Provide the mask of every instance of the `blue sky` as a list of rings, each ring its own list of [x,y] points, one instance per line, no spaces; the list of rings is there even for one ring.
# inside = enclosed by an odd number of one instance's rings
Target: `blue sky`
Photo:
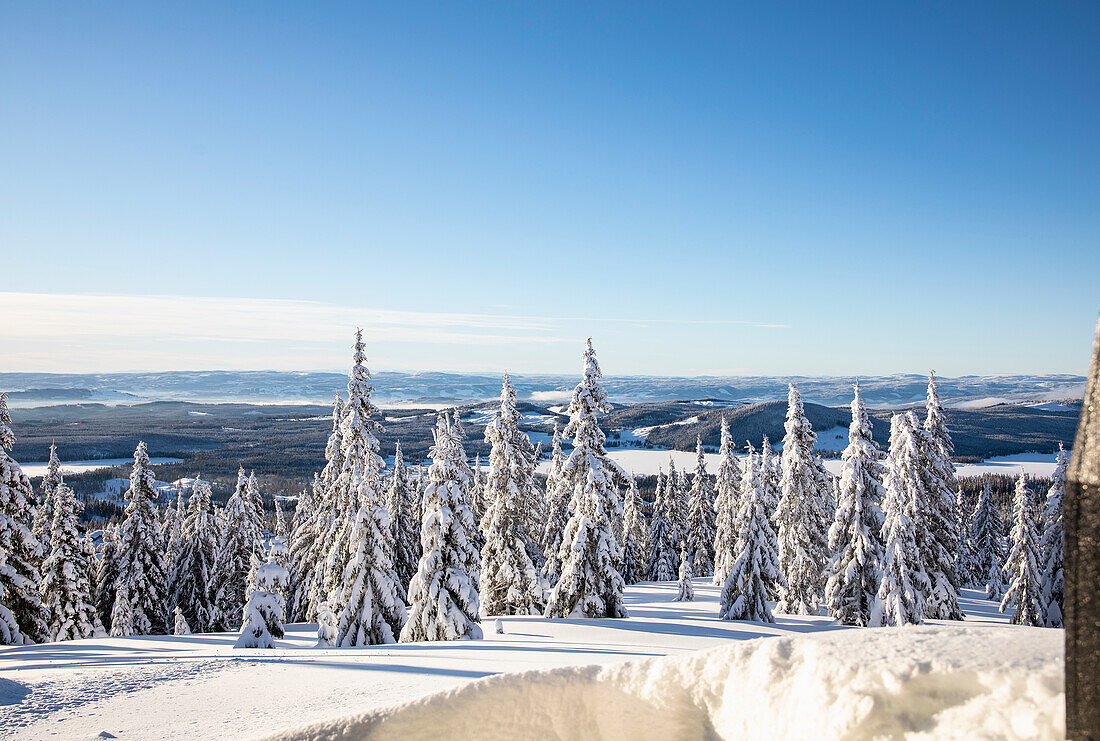
[[[335,369],[345,366],[354,324],[364,324],[375,369],[575,371],[584,337],[593,334],[606,374],[877,374],[935,369],[944,374],[1085,371],[1100,298],[1100,6],[1094,3],[815,3],[811,4],[535,3],[45,3],[6,3],[0,11],[0,225],[4,362],[8,370],[141,370],[205,368]]]

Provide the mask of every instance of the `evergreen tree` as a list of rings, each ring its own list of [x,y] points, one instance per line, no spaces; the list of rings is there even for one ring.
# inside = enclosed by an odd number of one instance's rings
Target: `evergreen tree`
[[[1011,548],[1003,570],[1009,579],[1009,586],[1002,599],[1000,607],[1001,612],[1012,611],[1011,623],[1020,625],[1041,626],[1046,622],[1041,607],[1041,574],[1039,566],[1039,545],[1035,519],[1033,495],[1027,484],[1026,475],[1022,473],[1018,476],[1013,501],[1013,525],[1010,538]]]
[[[51,492],[53,519],[50,536],[51,552],[44,562],[42,572],[42,591],[49,618],[50,640],[62,641],[94,637],[96,615],[91,592],[89,572],[79,520],[79,506],[71,489],[59,480],[54,484]]]
[[[680,562],[678,577],[678,593],[676,601],[692,601],[694,598],[694,592],[692,580],[693,576],[693,571],[691,558],[690,554],[687,550],[686,545],[681,545]]]
[[[165,542],[165,565],[167,594],[171,597],[173,590],[173,580],[176,569],[176,564],[181,546],[181,528],[186,515],[183,500],[182,486],[177,493],[177,499],[174,507],[169,504],[165,509],[161,524],[162,537]]]
[[[444,414],[438,421],[425,490],[425,512],[421,528],[421,558],[409,589],[410,609],[409,618],[399,637],[402,642],[483,638],[479,620],[479,556],[473,536],[477,528],[466,488],[470,481],[457,460],[466,455]]]
[[[325,587],[325,563],[346,512],[341,506],[342,498],[337,490],[337,482],[343,465],[342,446],[342,425],[344,405],[340,394],[335,395],[332,414],[333,425],[325,449],[326,464],[319,477],[319,486],[314,489],[315,512],[312,532],[308,538],[309,542],[303,545],[299,559],[292,556],[292,562],[302,575],[302,583],[293,599],[298,610],[305,610],[297,615],[308,619],[317,615],[322,602],[327,601],[328,597]]]
[[[678,573],[679,563],[679,544],[687,537],[687,488],[684,484],[683,480],[670,454],[669,463],[669,470],[665,483],[665,500],[666,508],[665,517],[670,529],[670,534],[672,545],[672,556],[674,564],[674,574]]]
[[[716,476],[715,489],[715,515],[714,566],[713,583],[717,586],[723,586],[736,557],[736,543],[738,535],[736,522],[740,505],[740,496],[739,487],[741,472],[737,459],[727,419],[723,416],[721,422],[720,460]]]
[[[42,545],[33,535],[33,495],[30,482],[19,465],[9,454],[15,440],[7,405],[7,394],[0,395],[0,624],[0,636],[6,643],[17,644],[42,642],[48,640],[49,634],[47,613],[40,596],[40,577],[37,565],[44,557]]]
[[[178,605],[174,608],[173,617],[173,635],[191,635],[192,632],[180,607]]]
[[[986,598],[1000,601],[1004,593],[1005,587],[1002,569],[1005,561],[1005,550],[1003,540],[1003,524],[994,504],[990,480],[987,477],[970,521],[969,534],[976,565],[974,572],[976,583],[985,582]]]
[[[509,377],[505,373],[502,386],[500,407],[486,427],[485,440],[492,446],[489,458],[490,469],[484,495],[488,505],[484,519],[485,544],[481,551],[480,584],[481,612],[485,615],[527,615],[540,614],[545,604],[545,586],[528,554],[528,539],[525,512],[529,511],[532,492],[536,491],[534,479],[534,449],[529,440],[518,428],[519,414],[516,408],[516,394]]]
[[[394,568],[398,576],[401,594],[406,594],[413,575],[415,574],[420,555],[420,522],[416,519],[415,488],[404,465],[399,441],[396,446],[394,466],[387,497],[387,503],[391,516],[394,546]]]
[[[820,490],[822,477],[814,450],[816,436],[805,416],[802,400],[796,388],[790,384],[782,459],[781,495],[776,513],[778,528],[779,559],[786,586],[781,591],[777,611],[795,614],[815,614],[822,596],[823,575],[828,553],[826,526],[822,507],[823,496]]]
[[[218,551],[217,535],[210,509],[211,501],[210,485],[196,476],[189,503],[181,529],[181,545],[173,581],[172,601],[177,614],[182,614],[188,626],[202,633],[211,631],[219,624],[214,581]]]
[[[32,527],[32,533],[42,546],[41,554],[44,559],[52,552],[51,544],[49,540],[52,527],[54,504],[54,493],[58,485],[62,482],[61,466],[55,445],[51,443],[49,460],[46,473],[40,485],[41,494],[39,500],[38,505],[35,509]]]
[[[952,460],[953,446],[947,427],[943,408],[939,398],[934,371],[929,378],[926,407],[927,413],[921,438],[922,472],[924,479],[924,498],[920,501],[914,521],[918,546],[923,564],[930,581],[924,617],[936,619],[963,620],[963,615],[958,604],[959,581],[955,568],[955,556],[958,551],[958,525],[955,519],[955,493],[957,482]]]
[[[560,557],[563,533],[572,513],[570,509],[570,493],[563,483],[561,472],[565,461],[562,451],[561,433],[556,422],[554,428],[551,459],[545,487],[545,496],[548,512],[542,540],[545,551],[546,560],[542,568],[542,575],[552,587],[560,576],[562,563]]]
[[[249,473],[245,488],[245,499],[249,507],[249,511],[253,520],[253,531],[258,535],[254,553],[259,558],[263,557],[263,532],[265,528],[265,516],[263,504],[263,499],[254,470]]]
[[[970,515],[964,499],[962,487],[957,488],[955,500],[955,521],[957,525],[956,537],[958,545],[955,561],[956,576],[960,585],[968,587],[973,586],[975,582],[976,557],[973,550],[969,534],[969,525]]]
[[[256,558],[255,545],[258,539],[251,507],[247,500],[246,478],[239,474],[238,486],[227,502],[224,513],[226,527],[224,540],[219,546],[211,588],[215,604],[214,629],[223,631],[236,629],[242,616],[244,604],[249,591],[250,577]]]
[[[394,567],[395,548],[392,525],[382,489],[382,472],[384,465],[377,436],[382,430],[376,418],[382,415],[371,399],[372,387],[360,331],[357,335],[353,366],[349,375],[347,404],[344,415],[342,434],[344,463],[339,486],[351,494],[349,501],[358,504],[354,517],[354,526],[346,538],[350,558],[335,554],[329,556],[330,563],[344,563],[342,578],[336,590],[334,606],[339,609],[337,624],[337,642],[341,647],[394,643],[406,619],[406,606],[399,576]],[[334,547],[341,548],[342,537]]]
[[[96,597],[95,602],[98,616],[103,626],[110,626],[114,603],[119,570],[119,528],[117,524],[103,527],[102,551],[99,561],[96,582]]]
[[[115,637],[128,637],[136,634],[134,612],[130,603],[126,581],[120,581],[116,589],[116,594],[112,608],[110,636]]]
[[[884,496],[882,481],[885,471],[879,460],[881,455],[872,438],[872,426],[863,403],[857,382],[851,409],[852,419],[849,430],[849,443],[842,456],[843,465],[839,488],[839,499],[829,534],[829,549],[834,555],[828,568],[825,592],[825,602],[829,612],[840,624],[867,626],[878,588],[885,546],[882,540],[883,517],[880,505]]]
[[[1064,542],[1065,538],[1064,517],[1064,495],[1067,461],[1066,453],[1060,444],[1057,462],[1045,503],[1042,538],[1040,546],[1042,576],[1041,595],[1041,605],[1046,619],[1045,623],[1047,627],[1063,627],[1063,618],[1065,587],[1064,564]]]
[[[314,569],[314,564],[308,561],[311,549],[318,536],[318,511],[316,502],[319,497],[320,476],[315,472],[312,484],[304,488],[299,496],[289,537],[290,581],[287,603],[288,618],[293,622],[308,621],[312,616],[309,611],[309,590]]]
[[[154,486],[155,481],[144,442],[139,442],[134,455],[134,463],[131,474],[124,520],[120,528],[118,585],[125,585],[133,632],[142,635],[167,634],[167,581],[163,553],[164,542],[156,509],[157,493]]]
[[[701,437],[697,436],[696,454],[697,458],[697,465],[693,475],[688,504],[686,541],[693,575],[708,576],[713,574],[715,554],[713,550],[716,532],[715,527],[714,495],[706,470]]]
[[[782,494],[781,484],[782,472],[781,459],[775,455],[767,434],[763,438],[760,456],[762,473],[765,489],[765,508],[778,534],[778,524],[779,504]]]
[[[924,497],[921,465],[921,443],[914,415],[909,414],[894,414],[891,421],[890,447],[885,484],[883,539],[885,543],[880,582],[868,623],[872,627],[920,624],[923,620],[929,583],[921,561],[912,519],[916,503]]]
[[[623,524],[621,536],[623,555],[620,571],[626,585],[637,583],[643,579],[646,562],[647,544],[647,531],[646,520],[643,510],[644,504],[639,493],[635,477],[631,475],[629,480],[627,493],[625,498]]]
[[[567,412],[571,418],[564,434],[572,438],[573,449],[562,470],[563,483],[572,493],[572,515],[564,531],[560,555],[563,562],[561,577],[551,593],[546,610],[547,617],[627,617],[623,599],[624,582],[617,569],[623,556],[612,529],[612,518],[621,505],[615,481],[626,481],[626,473],[607,456],[604,446],[605,436],[598,423],[597,414],[610,411],[606,391],[598,384],[601,373],[589,338],[584,354],[584,377],[575,389]]]
[[[675,531],[671,522],[670,506],[668,499],[669,482],[659,468],[657,479],[657,485],[648,539],[650,550],[646,573],[648,579],[654,581],[671,581],[678,570],[677,558],[675,554]]]
[[[282,595],[286,590],[289,580],[289,572],[283,567],[269,560],[256,569],[256,587],[250,594],[244,609],[241,633],[234,645],[235,648],[259,648],[270,649],[275,648],[273,639],[284,637],[283,625],[285,604]]]
[[[758,622],[775,622],[768,604],[769,596],[784,585],[777,552],[777,538],[766,509],[767,495],[767,484],[763,458],[755,456],[751,452],[745,463],[739,488],[739,507],[734,525],[737,535],[732,562],[721,592],[719,618],[727,620],[746,620]]]

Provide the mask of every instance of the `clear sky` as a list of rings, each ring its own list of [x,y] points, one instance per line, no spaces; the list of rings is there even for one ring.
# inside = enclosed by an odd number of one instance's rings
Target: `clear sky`
[[[607,374],[815,374],[1085,372],[1100,301],[1100,3],[983,3],[290,3],[268,2],[2,3],[0,10],[0,293],[0,363],[4,370],[335,369],[346,367],[354,325],[363,324],[374,369],[573,371],[591,333]]]

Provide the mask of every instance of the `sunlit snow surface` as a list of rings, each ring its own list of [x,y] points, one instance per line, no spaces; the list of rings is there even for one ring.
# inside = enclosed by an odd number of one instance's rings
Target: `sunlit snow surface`
[[[99,639],[0,649],[0,722],[5,737],[17,739],[91,738],[104,731],[123,739],[246,738],[398,704],[493,674],[579,665],[608,665],[625,661],[678,655],[764,636],[835,635],[852,630],[833,626],[827,618],[779,616],[775,625],[716,620],[718,591],[707,579],[695,579],[696,601],[675,603],[676,583],[646,583],[627,588],[628,620],[548,620],[537,617],[503,617],[504,634],[487,631],[483,641],[376,646],[357,649],[314,650],[314,626],[293,625],[275,650],[233,650],[234,634]],[[1008,626],[993,604],[968,591],[963,602],[968,626],[990,626],[999,649],[1038,652],[1035,661],[1060,664],[1061,632]],[[921,646],[931,660],[939,640],[928,639]],[[592,669],[568,681],[592,681]],[[860,630],[857,635],[870,637],[878,631]]]

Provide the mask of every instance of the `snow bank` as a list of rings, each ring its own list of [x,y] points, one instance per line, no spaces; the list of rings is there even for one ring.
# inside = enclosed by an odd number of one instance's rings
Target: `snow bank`
[[[1064,737],[1062,634],[1061,630],[954,627],[923,627],[832,632],[818,635],[751,640],[703,652],[609,666],[572,667],[493,676],[399,706],[293,730],[273,737],[285,741],[332,739],[485,739],[496,738],[601,739],[907,738],[970,739],[1017,738],[1052,739]]]

